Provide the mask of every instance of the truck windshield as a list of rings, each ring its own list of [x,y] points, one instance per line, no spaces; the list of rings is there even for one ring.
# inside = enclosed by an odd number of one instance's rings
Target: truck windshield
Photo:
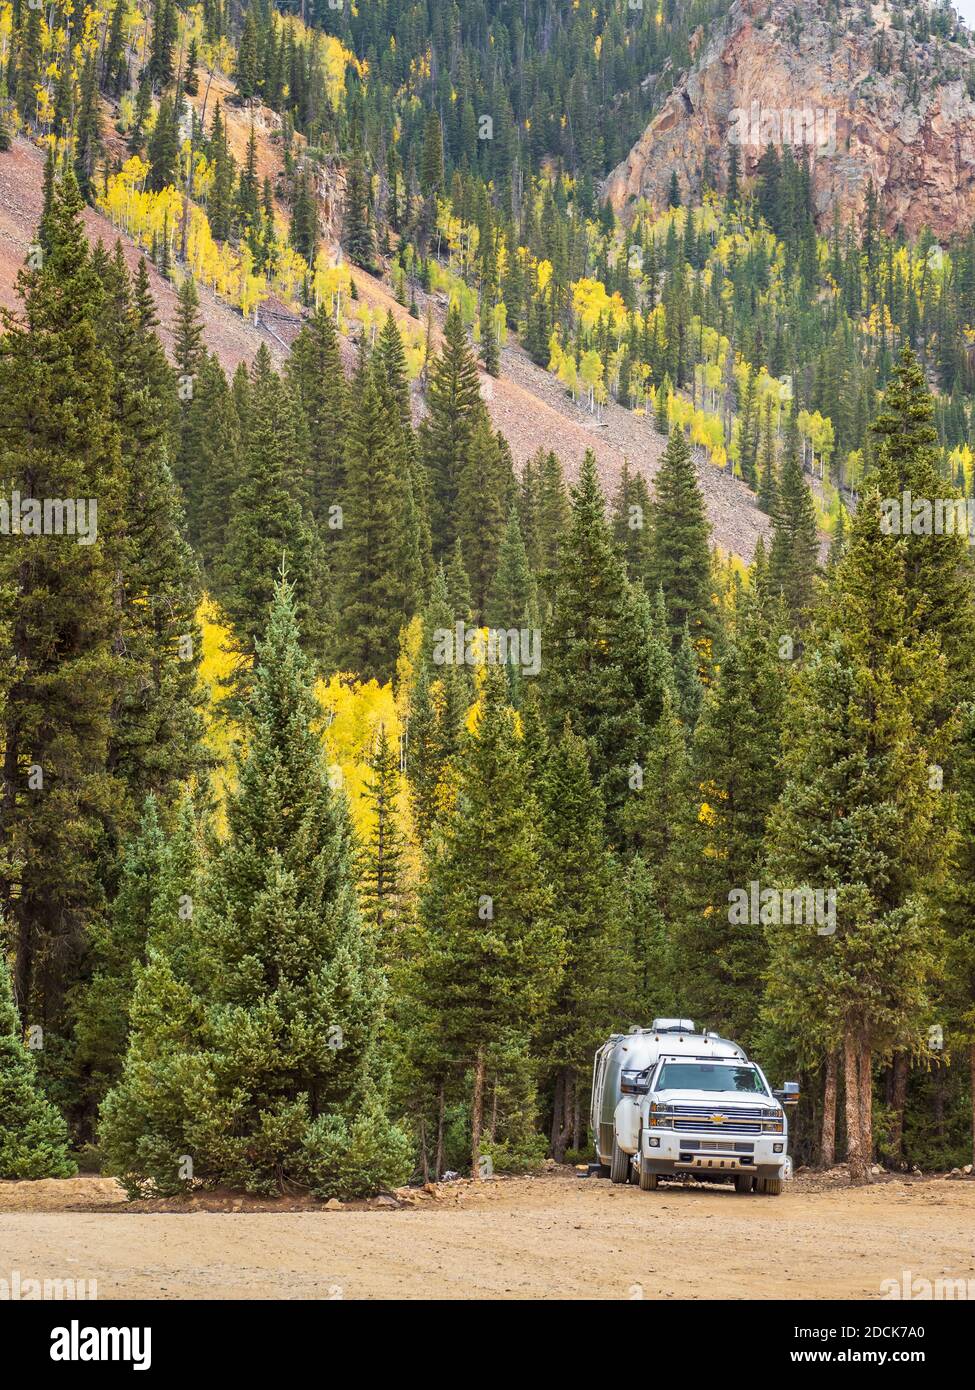
[[[749,1066],[736,1066],[698,1062],[665,1062],[653,1089],[660,1091],[667,1090],[687,1090],[768,1094],[757,1071]]]

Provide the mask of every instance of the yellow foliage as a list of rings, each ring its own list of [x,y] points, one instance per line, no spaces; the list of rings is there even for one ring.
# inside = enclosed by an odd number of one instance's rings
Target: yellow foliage
[[[374,680],[362,682],[352,675],[340,672],[326,681],[319,679],[314,691],[323,711],[322,734],[331,762],[341,770],[341,783],[347,795],[353,823],[360,838],[365,842],[372,828],[372,806],[363,794],[370,775],[367,760],[372,754],[380,726],[384,726],[389,740],[395,748],[400,738],[402,726],[391,683],[380,685]],[[405,812],[405,804],[401,809],[401,817]]]
[[[218,761],[213,777],[213,786],[219,802],[218,827],[222,827],[222,807],[231,776],[231,747],[239,732],[237,726],[227,718],[223,707],[231,677],[241,658],[230,649],[231,631],[224,621],[217,605],[208,595],[204,595],[196,614],[202,641],[202,652],[198,671],[199,679],[207,694],[205,743]]]
[[[318,679],[314,692],[322,711],[321,734],[330,764],[341,771],[335,782],[342,786],[348,798],[353,825],[362,841],[367,840],[372,828],[372,806],[363,793],[370,775],[367,760],[372,753],[380,726],[384,725],[390,742],[396,747],[405,722],[390,684],[380,685],[374,680],[363,682],[348,674],[336,674],[327,681]],[[226,716],[224,704],[230,681],[241,659],[231,648],[232,633],[215,602],[205,595],[196,614],[203,644],[198,676],[209,698],[206,710],[206,744],[218,760],[213,782],[221,807],[232,781],[231,747],[242,738],[240,727]],[[405,785],[401,789],[399,812],[401,827],[409,839],[411,821]],[[413,636],[413,660],[419,631],[419,623]],[[401,675],[409,671],[410,658],[407,654]],[[218,815],[218,828],[222,828],[222,810]]]

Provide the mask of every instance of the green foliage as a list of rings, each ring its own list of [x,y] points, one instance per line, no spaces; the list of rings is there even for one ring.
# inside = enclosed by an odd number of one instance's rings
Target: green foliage
[[[678,650],[686,624],[702,668],[712,659],[717,626],[711,594],[709,539],[710,532],[703,500],[688,446],[681,429],[676,427],[671,433],[655,483],[653,526],[652,583],[663,591],[666,621],[672,651]]]
[[[0,1179],[64,1178],[72,1176],[76,1170],[67,1153],[67,1132],[63,1119],[39,1089],[32,1055],[22,1042],[20,1023],[14,1003],[6,955],[0,951]]]
[[[465,738],[458,762],[457,806],[444,820],[441,837],[433,841],[421,900],[415,988],[418,1013],[415,1047],[429,1071],[458,1081],[470,1067],[514,1088],[513,1104],[494,1139],[518,1133],[534,1118],[534,1094],[525,1074],[533,1056],[533,1043],[552,1001],[563,959],[563,931],[553,912],[553,899],[542,872],[537,806],[530,790],[513,711],[507,704],[503,675],[497,667],[487,669],[476,731]],[[484,1087],[472,1120],[472,1164],[478,1166]]]
[[[350,832],[344,798],[333,790],[316,726],[318,716],[307,661],[301,651],[292,589],[278,582],[247,708],[248,747],[237,756],[237,783],[227,805],[228,836],[217,849],[206,883],[199,952],[173,924],[148,943],[147,965],[136,983],[130,1045],[122,1078],[103,1106],[102,1141],[110,1161],[131,1190],[179,1191],[196,1181],[268,1193],[296,1183],[322,1196],[356,1194],[403,1180],[408,1167],[404,1137],[387,1121],[382,1104],[384,1077],[377,1055],[384,987],[373,944],[362,928],[355,892]],[[193,1159],[192,1175],[180,1155]]]
[[[605,802],[613,844],[621,834],[622,809],[634,765],[639,764],[646,750],[647,735],[659,716],[664,682],[669,678],[669,663],[660,635],[655,632],[646,596],[629,584],[609,531],[592,453],[587,453],[573,497],[570,523],[562,546],[551,621],[544,634],[543,682],[549,718],[556,728],[569,710],[575,731],[587,740],[598,785]]]

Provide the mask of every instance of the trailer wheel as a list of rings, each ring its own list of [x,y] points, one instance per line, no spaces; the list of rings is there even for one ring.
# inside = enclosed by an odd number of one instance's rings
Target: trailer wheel
[[[744,1174],[735,1175],[734,1183],[735,1191],[741,1194],[747,1194],[752,1192],[755,1183],[755,1179],[752,1175]]]
[[[641,1163],[639,1174],[639,1184],[642,1191],[653,1191],[657,1190],[659,1181],[659,1175],[652,1172]]]
[[[757,1189],[761,1194],[772,1196],[781,1194],[783,1186],[783,1180],[778,1178],[766,1178],[757,1180]]]
[[[630,1168],[631,1156],[620,1149],[614,1136],[611,1155],[610,1180],[617,1185],[624,1184],[628,1181]]]

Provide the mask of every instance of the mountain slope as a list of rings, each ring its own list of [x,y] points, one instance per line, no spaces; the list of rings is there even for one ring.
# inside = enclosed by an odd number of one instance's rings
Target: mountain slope
[[[535,366],[518,346],[505,348],[500,379],[481,378],[492,422],[508,439],[516,464],[521,464],[540,448],[558,453],[570,481],[575,478],[586,448],[595,452],[603,486],[611,497],[626,459],[632,469],[652,478],[659,464],[663,441],[647,423],[611,402],[603,411],[603,427],[595,427],[592,415],[572,403],[550,374]],[[0,305],[17,310],[16,277],[31,244],[42,209],[43,154],[26,140],[16,139],[8,152],[0,156]],[[716,544],[750,562],[758,536],[768,534],[768,519],[755,505],[754,495],[740,482],[703,461],[698,468]],[[266,344],[278,366],[286,354],[282,333],[264,323],[256,325],[219,300],[203,286],[198,286],[205,341],[229,373],[241,362],[250,363],[261,344]],[[85,208],[84,218],[89,240],[110,246],[120,239],[130,267],[134,267],[141,253],[134,243],[94,209]],[[383,283],[355,268],[352,273],[360,296],[366,303],[403,321],[409,316]],[[176,309],[176,287],[150,265],[150,277],[160,319],[160,332],[165,345],[170,349]],[[346,357],[350,369],[356,355],[350,342]],[[422,413],[422,398],[415,392],[416,412]],[[426,298],[420,293],[421,313],[425,314]]]
[[[959,26],[949,37],[892,28],[892,11],[873,5],[866,25],[861,7],[829,5],[822,0],[737,0],[725,19],[715,24],[706,39],[699,30],[694,62],[631,151],[607,179],[603,192],[616,211],[624,213],[638,197],[665,205],[673,169],[683,190],[699,191],[706,166],[724,188],[731,143],[738,143],[742,175],[753,175],[768,142],[809,151],[815,211],[821,227],[829,225],[835,208],[842,220],[862,214],[872,180],[885,230],[915,235],[927,225],[941,240],[968,229],[975,218],[975,101],[971,95],[973,57],[968,32]],[[798,112],[814,125],[799,127]]]

